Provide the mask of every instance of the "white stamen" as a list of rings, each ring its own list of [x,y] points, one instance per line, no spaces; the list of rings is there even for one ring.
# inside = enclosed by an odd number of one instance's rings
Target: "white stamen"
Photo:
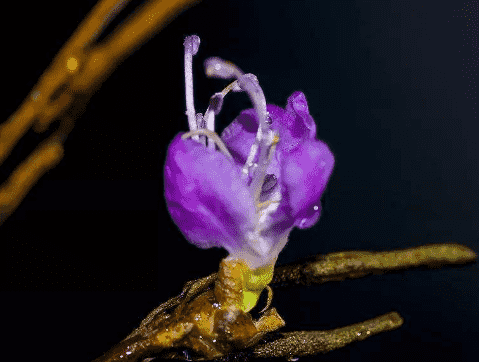
[[[215,57],[207,59],[204,64],[206,76],[227,79],[235,77],[236,81],[227,86],[222,93],[217,93],[212,97],[204,118],[208,131],[215,135],[213,131],[214,125],[214,117],[221,109],[223,98],[229,91],[247,91],[258,117],[259,125],[255,140],[248,155],[247,160],[242,170],[244,179],[252,173],[253,177],[250,187],[250,191],[254,200],[256,215],[256,225],[253,233],[249,234],[251,249],[263,256],[269,252],[271,247],[261,236],[261,231],[267,222],[268,216],[278,208],[282,196],[277,192],[265,202],[261,203],[260,198],[262,188],[266,175],[266,171],[272,160],[279,138],[278,133],[271,131],[271,120],[267,111],[264,94],[256,77],[251,74],[245,74],[232,63]],[[220,150],[224,147],[223,153],[230,153],[218,137]],[[208,139],[208,148],[214,148],[213,140]],[[258,164],[253,163],[259,150],[260,154]],[[197,134],[193,131],[188,134]]]
[[[238,92],[244,91],[245,90],[240,87],[238,80],[235,80],[235,81],[228,85],[222,92],[223,96],[225,96],[229,91]],[[243,77],[250,79],[250,80],[259,84],[259,83],[256,76],[254,74],[248,73],[246,74],[244,74]]]
[[[208,107],[208,108],[205,114],[206,126],[206,127],[209,131],[214,132],[214,126],[215,116],[215,112]],[[208,149],[213,150],[214,150],[215,146],[215,143],[212,138],[208,139]]]
[[[262,90],[256,77],[242,75],[238,80],[240,87],[245,90],[248,94],[253,104],[258,116],[259,120],[259,126],[262,130],[263,134],[266,134],[266,132],[269,128],[266,122],[267,116],[266,101]]]
[[[197,129],[201,129],[204,128],[205,124],[205,121],[202,114],[201,113],[197,113],[196,116],[196,121]],[[199,141],[204,145],[206,146],[206,139],[207,137],[203,135],[200,135],[199,137]]]
[[[249,96],[258,117],[259,125],[254,144],[252,146],[246,162],[242,170],[243,177],[245,178],[250,174],[257,152],[260,150],[259,165],[254,173],[250,189],[255,202],[256,212],[259,221],[261,212],[259,198],[267,169],[270,163],[279,139],[278,135],[271,131],[270,126],[271,122],[268,119],[268,115],[264,94],[256,77],[250,74],[246,75],[237,67],[233,63],[222,60],[221,58],[213,57],[206,60],[204,64],[207,76],[227,79],[235,77],[240,88],[248,93]],[[258,228],[259,222],[256,223]]]
[[[197,129],[196,124],[196,120],[194,104],[193,91],[192,61],[193,57],[198,51],[200,42],[200,38],[196,35],[192,35],[186,37],[184,41],[184,47],[185,55],[184,60],[185,82],[186,108],[187,108],[186,113],[188,118],[188,122],[190,130],[193,131]],[[192,138],[199,142],[199,137],[195,135]]]
[[[239,83],[242,89],[244,89],[248,93],[253,104],[259,119],[259,125],[254,144],[252,146],[246,162],[243,168],[243,175],[247,175],[250,173],[252,165],[260,146],[265,146],[264,141],[264,137],[268,135],[269,127],[269,123],[266,122],[267,120],[268,113],[266,109],[266,101],[264,95],[257,79],[254,75],[253,77],[244,75],[239,79]]]
[[[244,166],[242,170],[243,174],[243,175],[247,175],[250,173],[253,162],[259,148],[259,144],[261,141],[262,136],[262,132],[261,127],[259,127],[256,136],[255,141],[250,149],[250,152]]]
[[[228,87],[220,93],[216,93],[210,98],[210,102],[207,110],[205,113],[205,118],[206,128],[211,131],[214,132],[215,119],[215,115],[219,113],[222,107],[223,103],[223,97],[227,94],[229,90],[225,92]],[[210,150],[214,150],[214,146],[215,144],[213,140],[209,138],[208,143],[208,147]]]
[[[257,79],[254,75],[250,74],[245,75],[241,70],[232,63],[216,57],[212,57],[207,59],[204,64],[206,76],[227,79],[235,77],[237,78],[238,84],[241,89],[247,92],[259,118],[259,125],[258,130],[254,144],[251,149],[246,163],[243,168],[243,176],[246,177],[249,173],[251,166],[260,146],[265,146],[263,139],[269,129],[269,125],[267,122],[267,118],[268,114],[266,108],[266,101],[262,90]]]
[[[214,132],[215,120],[215,115],[218,115],[223,105],[223,99],[230,91],[237,92],[243,91],[239,85],[237,79],[226,87],[219,93],[214,94],[210,99],[210,103],[204,117],[205,124],[207,129]],[[208,143],[208,148],[213,150],[215,144],[213,140],[209,138]],[[254,80],[258,79],[252,74],[246,74],[246,76]]]

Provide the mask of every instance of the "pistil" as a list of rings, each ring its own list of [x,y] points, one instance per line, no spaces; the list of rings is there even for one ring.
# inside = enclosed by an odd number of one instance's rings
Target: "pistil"
[[[187,108],[186,113],[188,118],[188,122],[190,130],[193,131],[197,129],[196,120],[196,116],[194,104],[193,87],[192,62],[193,57],[198,51],[200,42],[200,38],[196,35],[192,35],[185,38],[184,43],[184,61],[185,83],[186,107]],[[197,135],[193,136],[193,140],[199,141],[199,137]]]

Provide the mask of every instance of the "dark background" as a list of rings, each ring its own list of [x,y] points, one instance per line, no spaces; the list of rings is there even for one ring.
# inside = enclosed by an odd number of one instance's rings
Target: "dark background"
[[[2,328],[5,332],[0,360],[91,361],[127,335],[158,304],[179,293],[184,282],[216,271],[224,250],[200,250],[188,244],[169,217],[164,203],[162,170],[168,144],[176,133],[187,130],[184,100],[183,37],[195,32],[203,39],[194,64],[196,110],[203,113],[212,94],[222,89],[227,82],[205,78],[202,67],[205,58],[216,55],[236,63],[243,71],[256,74],[269,102],[282,106],[295,89],[305,93],[321,139],[329,144],[336,158],[336,166],[323,199],[323,216],[311,230],[294,230],[277,264],[295,261],[306,256],[344,250],[388,250],[441,242],[459,242],[479,252],[479,163],[476,79],[478,20],[478,2],[431,1],[205,1],[183,13],[124,62],[93,97],[65,143],[65,156],[59,165],[41,179],[14,214],[0,227]],[[276,290],[274,304],[287,323],[285,330],[312,330],[338,328],[396,310],[406,319],[403,327],[325,355],[299,359],[303,361],[477,361],[479,316],[479,264],[433,270],[420,269],[316,286]],[[94,0],[67,2],[50,1],[15,5],[4,9],[2,61],[3,65],[1,121],[6,120],[26,97],[56,53],[94,4]],[[0,169],[1,183],[45,136],[29,131]],[[228,96],[218,122],[219,132],[250,102],[243,93]],[[113,30],[140,2],[134,0],[105,32]]]

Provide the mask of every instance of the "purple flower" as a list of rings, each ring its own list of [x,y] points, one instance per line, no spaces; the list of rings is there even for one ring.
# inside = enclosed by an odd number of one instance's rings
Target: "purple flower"
[[[301,92],[294,92],[288,99],[285,109],[265,103],[261,88],[253,75],[243,73],[231,63],[215,58],[210,58],[205,62],[207,75],[237,79],[221,93],[214,95],[205,114],[195,115],[192,100],[188,101],[188,88],[192,88],[191,71],[185,59],[186,76],[187,106],[191,132],[177,135],[169,145],[164,171],[165,183],[165,196],[169,213],[188,241],[202,248],[225,247],[232,257],[244,259],[254,268],[274,263],[279,253],[286,243],[293,227],[308,228],[316,223],[321,213],[321,197],[325,189],[334,165],[334,156],[326,144],[316,138],[316,125],[310,114],[305,95]],[[213,132],[214,116],[221,109],[224,96],[230,91],[247,91],[256,108],[245,110],[225,129],[220,138]],[[185,39],[185,52],[195,55],[200,41],[193,36]]]

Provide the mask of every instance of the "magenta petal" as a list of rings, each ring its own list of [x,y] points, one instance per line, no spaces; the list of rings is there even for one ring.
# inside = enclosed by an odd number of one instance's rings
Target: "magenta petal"
[[[280,136],[280,142],[278,146],[285,152],[291,152],[304,140],[315,138],[316,132],[316,124],[310,114],[305,95],[299,91],[295,91],[288,99],[286,109],[278,124],[273,124],[273,128],[278,129]]]
[[[231,255],[247,260],[256,267],[267,264],[274,260],[286,243],[293,227],[308,228],[316,223],[321,213],[321,198],[334,167],[334,157],[326,144],[316,139],[316,125],[309,112],[306,98],[302,92],[295,92],[288,98],[286,109],[267,104],[271,128],[278,134],[280,139],[266,172],[265,180],[259,197],[261,202],[274,201],[257,216],[252,191],[248,187],[252,174],[245,181],[241,171],[253,145],[258,128],[258,119],[254,109],[245,110],[223,131],[221,138],[234,160],[230,159],[217,150],[210,150],[202,144],[192,140],[183,140],[180,133],[170,144],[165,165],[165,196],[168,209],[174,221],[188,240],[201,248],[224,247]],[[258,155],[253,162],[258,162]]]
[[[205,146],[190,139],[184,141],[179,133],[169,145],[165,166],[165,196],[168,209],[174,221],[181,231],[190,242],[202,248],[217,247],[223,247],[230,252],[242,247],[245,242],[244,238],[255,226],[251,223],[255,211],[253,201],[249,192],[241,178],[240,168],[224,155],[217,151],[209,152]]]
[[[290,210],[296,226],[303,228],[310,227],[316,223],[321,213],[321,207],[320,198],[326,186],[334,165],[334,157],[325,143],[316,140],[316,125],[310,113],[305,94],[297,90],[288,99],[285,110],[274,105],[266,105],[272,121],[271,127],[279,133],[280,137],[276,153],[276,158],[281,161],[277,172],[273,171],[284,186],[283,192],[286,204],[273,217],[273,223],[280,222],[286,227],[288,219],[286,210]],[[244,164],[254,141],[258,127],[258,120],[254,109],[246,109],[223,131],[222,138],[238,164]],[[286,214],[281,217],[283,210]],[[271,167],[268,172],[272,171]]]
[[[285,195],[295,221],[295,225],[300,228],[307,228],[313,226],[319,218],[321,211],[321,206],[320,199],[326,187],[334,166],[334,157],[328,146],[323,142],[315,140],[307,140],[285,157],[282,167],[282,182],[285,189],[284,197]]]
[[[307,103],[306,96],[301,91],[296,91],[288,98],[287,102],[286,111],[292,113],[296,115],[295,123],[291,131],[293,135],[294,133],[297,137],[306,138],[314,138],[316,135],[316,125],[312,117],[309,112],[309,108]]]
[[[305,95],[301,91],[296,91],[288,98],[286,110],[268,103],[267,107],[272,123],[271,128],[279,133],[280,137],[278,148],[286,152],[292,152],[303,140],[314,139],[316,135],[316,125],[310,113]],[[254,141],[258,127],[258,118],[254,109],[248,109],[243,111],[236,118],[223,132],[221,137],[234,157],[236,162],[244,164]]]

